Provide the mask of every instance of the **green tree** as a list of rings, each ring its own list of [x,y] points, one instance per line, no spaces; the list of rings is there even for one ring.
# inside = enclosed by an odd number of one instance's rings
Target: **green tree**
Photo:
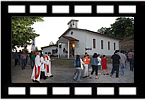
[[[113,29],[109,28],[104,27],[106,28],[102,27],[101,29],[98,29],[98,32],[103,34],[107,34],[113,36],[114,35],[112,30]]]
[[[103,35],[106,31],[106,27],[102,27],[99,29],[98,30],[99,33],[103,33]]]
[[[31,45],[30,41],[34,39],[34,38],[39,36],[39,34],[36,34],[34,28],[31,27],[31,25],[32,25],[36,22],[42,22],[45,20],[41,19],[44,17],[12,17],[12,48],[15,48],[15,46],[19,47],[25,44],[27,45]]]
[[[113,36],[117,37],[130,36],[132,34],[134,34],[134,29],[135,28],[131,26],[134,25],[134,19],[133,18],[119,17],[121,18],[117,18],[115,22],[116,23],[111,24],[111,28],[110,26],[109,28],[103,27],[99,29],[98,30],[99,33],[107,34]],[[133,29],[132,30],[133,32],[131,33],[127,32],[132,29],[129,29],[129,27],[130,27],[131,28],[132,27]]]
[[[116,19],[115,23],[111,24],[112,31],[114,32],[114,36],[117,37],[123,37],[125,34],[125,30],[127,27],[131,27],[133,25],[134,21],[134,19],[132,18],[121,17]]]
[[[131,26],[133,27],[126,27],[125,32],[125,37],[127,37],[133,35],[134,35],[134,25]]]

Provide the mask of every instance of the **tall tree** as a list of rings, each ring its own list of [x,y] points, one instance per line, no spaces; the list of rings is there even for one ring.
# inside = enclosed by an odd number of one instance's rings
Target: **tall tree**
[[[12,17],[12,48],[16,47],[15,46],[19,47],[25,44],[28,45],[32,44],[29,42],[34,39],[34,38],[39,36],[39,34],[36,34],[34,28],[31,27],[31,25],[32,25],[36,22],[42,22],[45,20],[41,19],[44,17]]]
[[[134,33],[128,34],[129,32],[128,33],[126,28],[128,27],[132,27],[132,26],[134,23],[134,19],[133,18],[119,17],[121,18],[117,18],[115,22],[116,23],[111,24],[111,27],[107,28],[105,27],[101,27],[103,28],[98,29],[98,32],[105,34],[106,34],[117,37],[129,36]],[[135,27],[133,27],[132,32],[134,28]],[[126,35],[127,34],[129,35]]]
[[[115,37],[123,37],[125,34],[125,29],[128,27],[132,27],[133,23],[134,23],[134,19],[130,18],[120,17],[121,18],[117,18],[115,22],[116,23],[111,24],[112,31],[114,32]]]
[[[127,27],[125,30],[125,37],[127,37],[133,35],[134,35],[134,25],[131,26],[133,27]]]
[[[106,27],[100,27],[102,28],[98,29],[98,32],[101,33],[105,34],[106,30]]]

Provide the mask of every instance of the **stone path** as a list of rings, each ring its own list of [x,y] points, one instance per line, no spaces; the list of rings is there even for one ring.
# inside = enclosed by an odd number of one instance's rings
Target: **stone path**
[[[99,77],[99,79],[95,79],[95,72],[93,75],[92,79],[88,78],[90,77],[84,78],[82,78],[83,74],[83,72],[82,70],[81,81],[77,82],[79,81],[75,81],[73,80],[75,69],[76,68],[63,68],[60,66],[56,66],[52,65],[52,75],[53,73],[54,77],[47,78],[46,80],[41,79],[40,81],[42,81],[39,83],[134,83],[134,71],[130,71],[129,64],[128,62],[125,72],[125,74],[123,75],[121,75],[121,71],[120,69],[119,76],[121,77],[117,78],[116,79],[116,74],[114,74],[111,78],[110,75],[105,75],[104,76],[102,70],[101,72],[102,74],[97,76]],[[30,63],[28,63],[25,68],[26,69],[22,70],[20,65],[14,66],[16,67],[12,66],[12,74],[11,72],[12,83],[35,83],[33,82],[32,82],[31,78],[32,70],[29,64]],[[109,74],[110,74],[112,68],[111,64],[108,64],[108,68]],[[89,72],[89,76],[90,74],[92,72]],[[13,62],[13,60],[11,61]],[[15,64],[11,64],[13,65]]]

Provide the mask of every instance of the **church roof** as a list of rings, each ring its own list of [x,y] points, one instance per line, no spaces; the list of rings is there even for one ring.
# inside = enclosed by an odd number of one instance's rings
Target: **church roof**
[[[96,34],[108,37],[113,38],[119,40],[123,40],[123,38],[120,38],[112,36],[105,34],[92,31],[84,29],[74,28],[70,28],[64,32],[59,38],[60,40],[60,37],[64,36],[68,31],[73,30],[77,30],[89,32],[93,34]]]
[[[56,45],[51,45],[47,46],[41,47],[42,51],[44,49],[42,48],[46,48],[54,46],[57,47]]]
[[[72,37],[62,35],[64,36],[61,36],[71,41],[79,41],[79,40]]]

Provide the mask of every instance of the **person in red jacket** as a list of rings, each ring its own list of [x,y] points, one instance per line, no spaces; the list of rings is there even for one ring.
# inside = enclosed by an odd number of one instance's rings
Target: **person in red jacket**
[[[103,64],[102,65],[102,69],[105,76],[105,69],[106,71],[106,75],[109,75],[107,67],[107,63],[108,61],[105,56],[106,55],[103,55],[103,59],[102,60]]]

